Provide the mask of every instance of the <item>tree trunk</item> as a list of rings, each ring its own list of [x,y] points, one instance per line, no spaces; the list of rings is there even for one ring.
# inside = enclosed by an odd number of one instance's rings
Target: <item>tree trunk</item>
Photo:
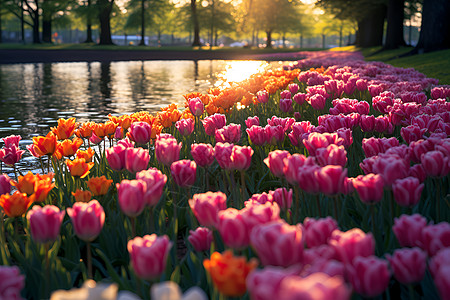
[[[201,46],[200,37],[200,30],[197,13],[196,4],[196,0],[191,0],[191,13],[192,21],[194,28],[194,39],[192,45],[193,46]]]
[[[141,0],[141,40],[139,44],[140,46],[144,46],[146,45],[145,42],[145,0]]]
[[[303,48],[303,35],[300,35],[300,48]]]
[[[42,10],[42,19],[43,17],[42,26],[42,41],[46,43],[52,43],[52,16],[50,11],[49,13],[48,4],[48,0],[43,1]]]
[[[111,31],[110,20],[112,8],[114,1],[114,0],[108,1],[110,0],[98,0],[99,10],[100,32],[100,45],[113,45],[112,39],[111,36]]]
[[[2,43],[2,1],[0,0],[0,43]]]
[[[382,45],[383,38],[384,22],[386,15],[386,5],[378,5],[374,7],[366,17],[358,22],[358,28],[356,41],[356,45],[362,47],[373,47]]]
[[[401,46],[405,46],[406,44],[404,40],[404,28],[403,24],[404,18],[404,12],[405,0],[388,0],[387,17],[387,22],[386,39],[384,49],[395,49]]]
[[[88,8],[87,21],[86,39],[84,43],[92,43],[94,42],[92,36],[92,25],[91,10],[92,8],[91,3],[92,5],[91,0],[88,0],[87,3]]]
[[[38,1],[35,2],[36,6],[35,10],[32,11],[32,15],[31,15],[33,22],[33,42],[34,44],[38,44],[41,42],[40,37],[39,24],[40,26],[39,17],[39,12]]]
[[[267,39],[266,44],[266,48],[272,48],[272,31],[266,31],[266,35]]]
[[[422,21],[419,39],[417,46],[413,51],[416,53],[428,52],[441,49],[446,49],[450,48],[450,1],[446,0],[423,0]]]
[[[21,0],[20,4],[21,6],[21,12],[20,16],[21,24],[21,40],[25,45],[25,31],[24,27],[25,23],[24,18],[24,9],[23,4],[24,4],[23,0]]]
[[[283,34],[282,39],[283,48],[286,48],[286,38]]]
[[[322,48],[325,48],[326,46],[326,35],[324,34],[322,34]]]

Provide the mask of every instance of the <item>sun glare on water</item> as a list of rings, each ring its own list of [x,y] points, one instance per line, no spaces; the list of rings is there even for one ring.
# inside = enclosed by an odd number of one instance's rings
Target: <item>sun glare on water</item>
[[[267,62],[261,61],[233,61],[226,64],[225,70],[217,75],[218,80],[214,85],[218,87],[222,87],[229,86],[229,83],[234,82],[239,82],[244,80],[248,78],[252,75],[261,72],[265,70],[270,66]]]

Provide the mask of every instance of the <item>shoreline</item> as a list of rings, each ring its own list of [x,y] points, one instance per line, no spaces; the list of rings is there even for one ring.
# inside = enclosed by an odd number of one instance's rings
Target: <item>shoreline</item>
[[[305,57],[300,52],[270,53],[257,54],[222,51],[187,51],[165,50],[94,50],[86,49],[82,50],[62,49],[55,50],[25,49],[0,49],[0,64],[42,63],[67,62],[104,62],[127,61],[164,60],[262,60],[275,61],[279,60],[286,61],[297,61]]]

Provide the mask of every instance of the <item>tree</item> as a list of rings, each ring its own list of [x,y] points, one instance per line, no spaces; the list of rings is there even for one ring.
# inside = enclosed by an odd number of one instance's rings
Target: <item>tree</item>
[[[43,0],[42,5],[42,41],[46,43],[52,43],[52,24],[55,19],[56,18],[64,15],[67,10],[72,0]]]
[[[194,39],[192,45],[193,46],[201,46],[200,37],[200,28],[197,13],[197,0],[192,0],[190,1],[191,11],[191,15],[194,32]]]
[[[102,45],[113,45],[111,34],[111,15],[114,3],[114,0],[97,0],[98,15],[100,24],[100,40],[99,44]]]
[[[384,49],[395,49],[401,46],[405,46],[406,44],[404,40],[404,25],[403,27],[404,18],[405,0],[388,0],[387,13],[387,21],[386,40],[384,45]]]
[[[418,44],[413,51],[412,54],[432,51],[450,48],[450,1],[446,0],[423,0],[422,21]]]

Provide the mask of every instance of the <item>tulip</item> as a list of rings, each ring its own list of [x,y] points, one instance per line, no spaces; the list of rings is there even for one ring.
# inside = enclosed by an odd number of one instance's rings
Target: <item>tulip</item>
[[[93,196],[98,196],[105,195],[108,191],[109,187],[110,187],[113,180],[109,180],[104,176],[100,176],[102,177],[94,177],[90,178],[87,182],[87,185]]]
[[[280,287],[283,280],[289,276],[296,275],[300,272],[297,267],[293,267],[286,269],[280,267],[268,266],[261,269],[256,269],[251,272],[248,276],[246,280],[247,288],[251,299],[256,300],[271,300],[279,298],[280,294]]]
[[[191,147],[191,154],[194,160],[198,166],[203,167],[207,167],[211,165],[214,161],[214,149],[211,144],[206,144],[200,143],[202,144],[192,144]]]
[[[114,136],[114,139],[119,140],[123,139],[124,137],[124,128],[123,128],[119,126],[116,129]]]
[[[74,118],[70,118],[66,120],[66,119],[62,118],[58,119],[58,126],[56,127],[52,127],[51,130],[58,138],[60,140],[62,140],[70,138],[73,134],[75,130],[76,124],[76,119]]]
[[[415,162],[420,162],[421,160],[422,155],[428,152],[435,150],[435,143],[429,139],[425,140],[422,139],[417,141],[412,141],[409,146],[411,160]]]
[[[307,138],[303,140],[303,143],[308,151],[310,155],[315,156],[316,154],[316,150],[320,148],[326,148],[331,144],[335,144],[339,146],[345,141],[341,138],[339,138],[337,134],[324,134],[316,132],[313,132],[309,134]]]
[[[282,150],[276,150],[269,153],[268,157],[264,159],[264,163],[268,166],[273,175],[277,177],[283,177],[284,173],[283,171],[284,169],[284,159],[288,158],[290,155],[288,151]]]
[[[357,256],[366,257],[373,255],[375,250],[375,241],[371,233],[365,234],[360,228],[354,228],[350,230],[345,232],[338,231],[337,229],[333,231],[329,240],[329,244],[335,249],[336,253],[336,258],[345,264],[351,264]]]
[[[106,156],[108,163],[113,170],[118,171],[125,169],[126,162],[126,158],[125,154],[127,149],[127,147],[122,144],[118,144],[113,147],[106,150]]]
[[[422,191],[424,187],[424,183],[420,183],[419,179],[412,177],[405,177],[407,178],[395,180],[392,186],[395,201],[401,206],[408,206],[410,207],[416,205],[420,200]]]
[[[268,194],[264,192],[260,194],[254,194],[246,201],[244,203],[246,207],[250,205],[257,204],[263,204],[267,202],[273,203],[273,198],[271,194]]]
[[[281,209],[285,211],[286,211],[291,208],[292,202],[293,201],[292,196],[293,192],[291,188],[289,191],[285,188],[279,188],[274,191],[269,191],[269,193],[273,200],[272,201],[278,204]]]
[[[237,143],[240,141],[241,135],[241,125],[239,124],[230,124],[226,126],[225,126],[220,129],[215,130],[215,137],[216,143]]]
[[[175,161],[179,160],[180,152],[183,143],[177,143],[176,139],[170,136],[170,138],[161,138],[161,136],[156,139],[155,145],[155,155],[158,161],[159,162],[166,166],[170,166]]]
[[[311,218],[307,218],[303,221],[305,237],[306,245],[310,248],[316,247],[322,245],[326,245],[334,230],[338,229],[337,221],[330,217],[325,217],[327,218],[315,219]]]
[[[197,97],[196,98],[192,98],[188,100],[188,104],[190,112],[195,116],[197,117],[202,115],[204,110],[204,105],[201,99]]]
[[[189,232],[188,240],[192,245],[196,251],[200,252],[209,250],[211,246],[213,239],[213,234],[211,230],[205,227],[198,227],[195,231],[191,230]]]
[[[136,173],[142,170],[144,170],[148,168],[149,161],[150,159],[149,152],[142,148],[127,148],[125,152],[125,167],[128,171],[132,173]]]
[[[409,144],[414,141],[417,141],[424,138],[424,135],[427,130],[426,128],[422,128],[422,130],[419,126],[415,125],[409,125],[411,126],[403,127],[401,129],[401,135],[404,141],[408,144]]]
[[[32,203],[32,200],[24,193],[20,193],[18,190],[11,195],[7,194],[0,195],[0,205],[3,209],[6,215],[10,217],[19,217],[25,214],[27,210]]]
[[[87,163],[92,162],[92,158],[94,157],[95,153],[95,151],[91,148],[89,147],[88,149],[84,151],[80,149],[78,150],[77,150],[76,154],[77,158],[84,158]]]
[[[450,271],[450,266],[448,265],[441,267],[435,274],[434,278],[434,282],[441,298],[441,299],[448,300],[448,299],[450,292],[450,275],[449,277]]]
[[[226,125],[226,119],[225,115],[217,113],[213,115],[205,118],[202,122],[203,126],[204,126],[205,132],[207,135],[211,136],[215,135],[215,133],[216,129],[220,129]]]
[[[72,140],[67,139],[59,143],[58,148],[63,156],[68,157],[72,156],[77,152],[81,145],[82,145],[83,141],[81,138],[76,137]]]
[[[268,141],[265,128],[260,126],[254,125],[249,128],[246,129],[246,131],[251,143],[257,146],[261,146],[266,145]]]
[[[17,188],[17,190],[23,193],[27,194],[27,196],[31,196],[34,192],[37,179],[39,178],[30,171],[25,175],[23,176],[19,176],[17,182],[13,180],[9,183]]]
[[[253,126],[258,126],[260,125],[260,121],[258,116],[253,116],[255,117],[248,117],[245,121],[246,126],[247,128],[251,128]]]
[[[263,103],[264,104],[268,102],[269,98],[269,93],[265,90],[261,90],[256,93],[257,97],[259,103]]]
[[[446,222],[442,222],[437,224],[431,224],[423,228],[422,233],[422,237],[423,247],[422,249],[426,250],[429,256],[433,256],[441,250],[445,248],[450,247],[450,223]]]
[[[388,116],[379,116],[375,118],[375,123],[374,130],[379,133],[384,133],[384,132],[388,133],[392,133],[393,131],[393,125],[390,121]]]
[[[347,152],[344,147],[345,146],[338,146],[334,144],[330,144],[328,147],[324,148],[320,148],[316,150],[316,154],[315,156],[317,161],[320,166],[324,167],[328,165],[339,165],[343,167],[345,167],[345,166],[347,162]]]
[[[322,299],[345,300],[349,300],[351,297],[351,289],[346,284],[343,278],[339,276],[330,276],[324,273],[315,273],[306,277],[294,276],[289,276],[282,280],[279,291],[279,299],[291,300],[300,299]]]
[[[13,135],[9,136],[2,138],[3,143],[4,141],[4,146],[7,147],[13,146],[19,147],[19,143],[22,138],[20,135],[14,136],[16,135]]]
[[[27,219],[30,224],[30,228],[32,237],[35,242],[44,244],[50,242],[54,242],[57,238],[60,232],[61,224],[65,214],[65,211],[61,211],[55,206],[51,205],[47,205],[43,207],[36,205],[27,213]]]
[[[267,143],[272,145],[276,145],[278,143],[282,143],[284,140],[285,136],[285,132],[283,126],[279,125],[275,126],[266,125],[264,128],[265,132],[265,138]]]
[[[409,170],[409,164],[407,160],[399,157],[395,155],[383,155],[385,156],[380,156],[374,161],[373,168],[373,173],[380,174],[383,178],[385,186],[391,188],[394,181],[398,179],[402,179],[408,176]]]
[[[361,115],[360,124],[361,130],[364,132],[371,132],[374,130],[375,126],[375,116],[371,115]]]
[[[0,177],[0,195],[7,194],[9,194],[11,190],[11,181],[10,177],[6,174],[1,174]]]
[[[428,176],[435,177],[444,177],[448,174],[450,170],[449,157],[445,157],[443,153],[439,151],[430,151],[421,155],[421,162]]]
[[[227,198],[225,194],[221,192],[206,192],[208,193],[196,194],[189,201],[189,205],[194,214],[201,226],[208,227],[216,227],[218,220],[218,211],[227,209],[226,202]]]
[[[274,221],[269,223],[255,226],[250,233],[250,243],[255,250],[262,264],[265,266],[269,265],[287,267],[294,264],[299,264],[302,262],[304,238],[302,228],[298,225],[290,225],[283,221]]]
[[[102,229],[105,219],[105,214],[103,208],[97,200],[91,200],[89,203],[77,202],[73,204],[72,208],[67,208],[67,213],[71,219],[71,220],[75,234],[82,240],[86,242],[90,242],[96,239],[96,238],[100,233]]]
[[[145,122],[133,122],[130,127],[127,135],[130,139],[138,144],[142,145],[146,144],[150,141],[151,137],[152,127],[149,123]]]
[[[25,276],[20,273],[19,267],[15,266],[0,266],[0,282],[2,283],[0,286],[0,298],[5,299],[23,299],[21,296],[21,291],[25,286]]]
[[[29,151],[32,156],[38,158],[42,156],[43,155],[38,154],[35,150],[35,148],[34,144],[30,144],[32,145],[27,145],[26,147],[28,151]]]
[[[17,146],[13,145],[8,146],[10,147],[5,147],[1,149],[0,150],[0,161],[1,161],[7,165],[11,166],[16,164],[20,160],[22,156],[25,151],[24,150],[20,150]]]
[[[231,168],[237,170],[247,170],[250,166],[251,162],[251,158],[254,152],[252,148],[248,145],[247,147],[234,145],[232,149],[231,158]]]
[[[195,161],[187,160],[180,160],[173,163],[170,167],[171,174],[173,179],[175,183],[181,187],[186,187],[191,186],[195,183],[196,177],[196,172],[197,166]]]
[[[128,240],[127,248],[130,255],[130,259],[135,273],[139,278],[146,280],[153,280],[158,277],[164,272],[169,252],[173,244],[166,235],[158,236],[155,234],[150,235],[146,235],[143,237],[137,237],[129,241]]]
[[[69,169],[70,173],[73,177],[78,177],[82,178],[86,177],[89,173],[91,168],[94,166],[94,162],[86,163],[84,158],[76,158],[72,161],[68,159],[66,160],[66,164]]]
[[[187,118],[189,119],[182,119],[176,122],[175,127],[178,129],[179,133],[183,136],[188,136],[194,131],[194,127],[195,123],[193,119]]]
[[[307,94],[303,93],[298,93],[294,95],[292,99],[293,99],[293,101],[299,104],[300,105],[301,105],[305,102],[307,98]]]
[[[258,264],[256,260],[252,258],[248,263],[245,257],[240,256],[238,257],[233,256],[232,252],[228,250],[223,253],[215,252],[212,254],[210,259],[205,259],[203,263],[204,267],[211,277],[215,287],[219,290],[219,292],[226,296],[233,297],[239,297],[244,295],[247,289],[246,286],[246,278],[251,271],[256,268]]]
[[[142,213],[145,207],[146,203],[144,196],[146,187],[146,183],[142,180],[137,179],[135,180],[122,180],[120,184],[116,184],[117,189],[118,193],[118,199],[120,207],[123,213],[131,218],[136,217]]]
[[[429,268],[431,275],[435,278],[438,274],[441,268],[445,268],[445,267],[450,265],[450,247],[448,247],[440,250],[430,259],[429,264]]]
[[[283,174],[286,179],[290,184],[295,185],[298,183],[298,168],[304,165],[307,158],[304,155],[296,153],[287,157],[283,160],[284,164],[283,170]]]
[[[289,91],[292,95],[296,94],[299,90],[299,88],[298,84],[294,83],[290,84],[288,86]]]
[[[383,193],[384,181],[382,176],[378,174],[373,174],[371,173],[364,176],[360,175],[352,181],[353,186],[356,190],[362,202],[368,204],[372,204],[377,203],[381,201],[383,197]]]
[[[298,183],[300,188],[306,192],[311,194],[315,194],[319,192],[320,190],[319,183],[317,179],[317,175],[318,171],[322,168],[314,164],[312,165],[308,165],[299,166],[297,175],[298,177]]]
[[[227,208],[229,209],[222,210],[218,212],[218,221],[217,228],[224,243],[228,247],[236,249],[241,249],[247,247],[249,244],[249,232],[247,232],[243,214],[235,208]]]
[[[281,111],[286,113],[291,111],[292,109],[292,99],[288,98],[290,99],[280,99],[280,103],[279,103]]]
[[[97,145],[101,143],[104,139],[104,137],[99,137],[99,136],[95,134],[97,133],[92,133],[92,135],[89,139],[89,142],[92,144]]]
[[[325,107],[326,102],[326,98],[323,95],[317,94],[314,95],[309,97],[309,101],[312,107],[317,110],[323,110]]]
[[[72,192],[72,194],[74,197],[76,202],[88,202],[90,201],[92,197],[92,193],[89,191],[85,191],[78,189],[77,188],[76,192]]]
[[[233,148],[234,144],[224,143],[217,143],[214,148],[214,155],[216,160],[221,168],[227,170],[231,169],[233,166],[231,158]]]
[[[320,192],[324,193],[325,195],[330,196],[336,195],[344,192],[344,183],[347,176],[347,169],[342,168],[341,166],[333,165],[328,165],[317,170],[316,176],[318,183]]]
[[[36,202],[41,202],[45,201],[47,197],[49,192],[55,187],[55,183],[52,183],[54,173],[50,173],[46,175],[41,175],[37,174],[36,177],[37,179],[34,186],[34,192],[30,197],[31,201]]]
[[[416,248],[408,248],[398,249],[394,251],[393,256],[385,255],[390,264],[394,274],[394,276],[400,283],[404,284],[408,284],[417,283],[421,281],[425,274],[427,263],[427,254],[419,248],[415,247]]]
[[[163,193],[165,185],[167,181],[167,176],[159,170],[155,168],[149,168],[151,169],[141,171],[136,174],[136,179],[144,181],[146,184],[144,191],[144,199],[148,207],[152,207],[156,205],[159,201]]]
[[[378,258],[374,256],[367,257],[359,256],[354,259],[352,265],[348,269],[349,278],[353,288],[357,293],[365,297],[375,297],[383,293],[387,288],[389,284],[391,274],[390,274],[387,261]]]

